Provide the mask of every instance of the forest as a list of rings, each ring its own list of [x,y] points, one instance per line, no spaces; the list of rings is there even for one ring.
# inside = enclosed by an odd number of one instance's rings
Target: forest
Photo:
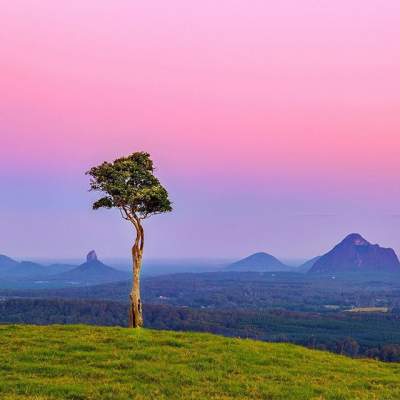
[[[224,309],[200,309],[152,304],[144,304],[144,319],[146,328],[183,331],[209,332],[226,336],[257,339],[262,341],[295,343],[314,349],[324,350],[354,357],[369,357],[387,361],[400,361],[400,333],[398,326],[400,319],[400,309],[395,309],[386,314],[343,313],[339,312],[323,313],[280,310]],[[23,323],[44,325],[51,324],[89,324],[105,326],[127,326],[128,303],[101,300],[46,299],[19,298],[7,299],[3,298],[0,302],[0,323]]]

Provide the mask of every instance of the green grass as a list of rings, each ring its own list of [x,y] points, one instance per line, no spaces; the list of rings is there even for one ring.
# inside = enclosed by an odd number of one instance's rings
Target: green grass
[[[400,365],[382,363],[369,360],[355,360],[323,352],[310,350],[288,344],[272,344],[240,339],[230,339],[208,334],[183,333],[147,330],[130,330],[122,328],[105,328],[86,326],[55,326],[43,327],[24,325],[0,325],[0,400],[21,399],[27,400],[66,399],[74,400],[95,399],[107,400],[130,399],[279,399],[283,400],[322,399],[342,400],[371,399],[400,399]]]

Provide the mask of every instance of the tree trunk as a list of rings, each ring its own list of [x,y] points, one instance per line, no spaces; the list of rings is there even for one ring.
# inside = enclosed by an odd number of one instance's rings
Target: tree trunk
[[[142,305],[140,291],[140,275],[142,263],[143,250],[144,244],[144,233],[143,229],[140,224],[137,229],[137,234],[135,242],[132,248],[133,270],[133,280],[132,289],[130,295],[130,300],[129,319],[128,326],[131,328],[138,328],[143,326]]]

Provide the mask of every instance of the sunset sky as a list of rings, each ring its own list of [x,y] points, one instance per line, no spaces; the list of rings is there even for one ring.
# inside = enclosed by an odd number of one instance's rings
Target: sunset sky
[[[140,150],[151,152],[160,178],[169,190],[175,209],[173,213],[147,221],[146,257],[240,257],[256,251],[266,251],[283,258],[305,258],[320,254],[351,232],[359,232],[371,241],[400,250],[400,2],[396,0],[278,0],[137,1],[133,0],[15,0],[1,3],[0,20],[0,253],[21,257],[80,257],[94,247],[101,257],[128,256],[133,232],[117,211],[92,211],[86,170],[97,163]]]

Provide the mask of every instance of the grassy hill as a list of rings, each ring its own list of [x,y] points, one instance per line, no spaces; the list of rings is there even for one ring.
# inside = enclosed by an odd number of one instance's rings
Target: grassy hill
[[[15,399],[34,400],[57,399],[84,400],[155,399],[277,399],[285,400],[322,399],[340,400],[345,399],[400,399],[400,365],[383,363],[367,360],[355,360],[323,352],[309,350],[289,344],[270,344],[250,340],[230,339],[212,335],[146,330],[134,331],[122,328],[103,328],[87,326],[54,326],[44,327],[24,325],[0,325],[0,399],[5,400]]]

